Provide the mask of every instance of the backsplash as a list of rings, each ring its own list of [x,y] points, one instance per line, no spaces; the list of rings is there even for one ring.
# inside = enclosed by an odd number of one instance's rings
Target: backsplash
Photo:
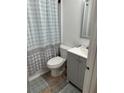
[[[87,39],[81,39],[80,42],[81,46],[88,47],[89,47],[89,45],[90,41]]]

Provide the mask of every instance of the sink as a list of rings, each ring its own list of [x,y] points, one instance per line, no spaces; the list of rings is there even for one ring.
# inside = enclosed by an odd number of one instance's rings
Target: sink
[[[88,53],[88,49],[83,47],[75,47],[68,50],[68,51],[82,57],[87,59]]]

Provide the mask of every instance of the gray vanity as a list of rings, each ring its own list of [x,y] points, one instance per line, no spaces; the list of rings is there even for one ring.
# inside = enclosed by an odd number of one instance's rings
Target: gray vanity
[[[67,62],[67,77],[68,81],[69,81],[82,90],[83,87],[84,77],[85,72],[86,68],[87,55],[88,51],[87,50],[83,50],[80,48],[73,48],[69,50],[68,49]]]

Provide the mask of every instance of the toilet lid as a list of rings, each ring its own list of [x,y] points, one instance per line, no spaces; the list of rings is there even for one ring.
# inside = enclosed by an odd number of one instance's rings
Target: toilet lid
[[[61,57],[57,56],[58,57],[54,57],[49,60],[47,64],[50,65],[56,65],[61,64],[66,60]]]

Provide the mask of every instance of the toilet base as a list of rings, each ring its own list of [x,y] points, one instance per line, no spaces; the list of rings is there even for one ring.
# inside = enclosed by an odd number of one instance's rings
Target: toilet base
[[[56,77],[62,75],[63,71],[64,73],[64,67],[63,69],[59,70],[61,69],[52,69],[51,72],[51,76]]]

